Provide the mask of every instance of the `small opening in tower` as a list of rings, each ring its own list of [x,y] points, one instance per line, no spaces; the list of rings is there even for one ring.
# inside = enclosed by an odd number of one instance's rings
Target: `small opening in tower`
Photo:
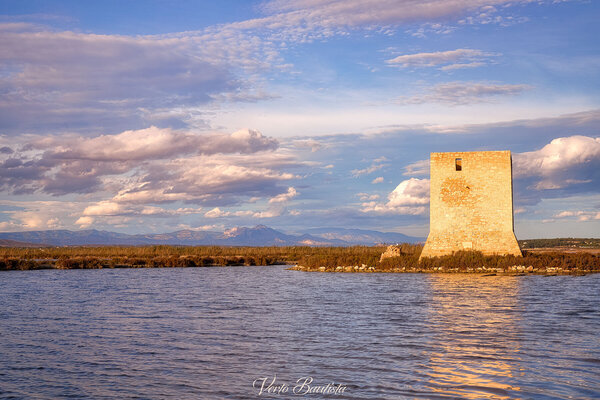
[[[462,159],[460,158],[456,158],[455,161],[455,165],[456,171],[462,171]]]

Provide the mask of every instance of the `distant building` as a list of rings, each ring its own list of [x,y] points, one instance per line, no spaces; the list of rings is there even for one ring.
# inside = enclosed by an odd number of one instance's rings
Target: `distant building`
[[[514,233],[512,186],[512,167],[510,151],[483,151],[479,152],[465,152],[431,153],[430,204],[430,232],[420,258],[447,255],[459,250],[478,250],[487,255],[495,254],[504,255],[522,255]]]

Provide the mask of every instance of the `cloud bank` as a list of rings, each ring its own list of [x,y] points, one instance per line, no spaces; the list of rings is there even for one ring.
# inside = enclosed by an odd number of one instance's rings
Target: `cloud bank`
[[[436,85],[429,88],[423,93],[414,96],[397,99],[397,103],[406,105],[432,103],[444,104],[452,106],[466,105],[489,102],[500,96],[513,96],[531,88],[531,86],[522,84],[501,84],[474,82],[462,82],[456,81]]]

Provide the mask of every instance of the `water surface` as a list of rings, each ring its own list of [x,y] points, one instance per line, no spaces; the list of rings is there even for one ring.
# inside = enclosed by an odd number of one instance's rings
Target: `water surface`
[[[600,274],[578,277],[568,276],[482,277],[473,275],[417,274],[331,274],[291,271],[278,267],[8,271],[0,273],[0,398],[181,399],[310,398],[378,399],[512,398],[541,399],[600,399],[600,308],[598,300]],[[343,394],[293,394],[297,379],[312,377],[312,386],[333,383],[345,387]],[[258,395],[260,383],[288,384],[287,393]]]

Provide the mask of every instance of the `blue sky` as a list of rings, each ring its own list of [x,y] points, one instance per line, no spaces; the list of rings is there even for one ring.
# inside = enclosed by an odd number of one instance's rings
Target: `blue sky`
[[[322,227],[365,228],[424,236],[428,233],[428,153],[440,151],[509,150],[513,151],[515,226],[517,237],[600,237],[600,89],[599,3],[590,1],[382,0],[210,1],[156,1],[0,1],[0,231],[92,228],[137,233],[198,229],[216,230],[262,224],[290,232]]]

